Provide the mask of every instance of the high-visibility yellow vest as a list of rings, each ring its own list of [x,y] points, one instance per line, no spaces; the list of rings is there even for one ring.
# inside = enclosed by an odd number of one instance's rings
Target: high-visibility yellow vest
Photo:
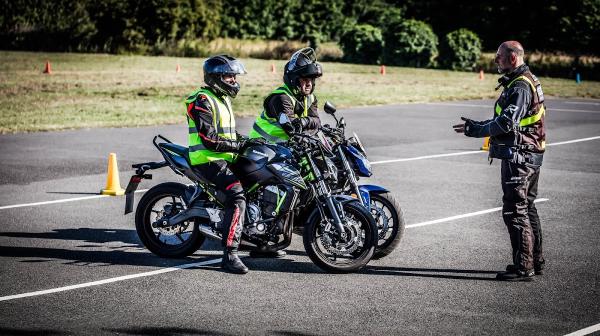
[[[524,127],[533,124],[541,119],[545,112],[544,104],[540,104],[538,111],[533,115],[529,117],[522,119],[519,124],[520,127]],[[525,76],[521,75],[513,80],[508,84],[506,88],[510,87],[518,80],[523,80],[527,82],[530,86],[534,95],[538,95],[537,88],[531,80]],[[495,111],[496,115],[500,115],[502,111],[502,107],[496,101],[495,107]]]
[[[257,118],[249,134],[249,138],[263,138],[268,141],[274,143],[284,142],[289,140],[289,136],[278,122],[277,118],[272,118],[268,116],[265,110],[257,117]],[[298,101],[291,92],[288,86],[284,84],[284,85],[274,90],[265,100],[266,103],[274,94],[285,94],[291,99],[294,109]],[[298,117],[308,117],[308,110],[315,100],[314,94],[309,95],[304,97],[303,106],[304,104],[304,110]]]
[[[236,140],[237,138],[235,127],[235,121],[231,106],[231,103],[228,97],[219,98],[211,91],[207,89],[200,89],[189,95],[185,101],[186,107],[190,111],[193,107],[195,102],[199,95],[205,95],[211,107],[213,122],[213,127],[217,130],[217,134],[223,138]],[[206,148],[203,143],[198,133],[195,122],[189,115],[187,115],[188,125],[188,134],[189,158],[192,165],[201,165],[213,161],[222,160],[233,162],[235,158],[235,153],[227,152],[216,152]]]

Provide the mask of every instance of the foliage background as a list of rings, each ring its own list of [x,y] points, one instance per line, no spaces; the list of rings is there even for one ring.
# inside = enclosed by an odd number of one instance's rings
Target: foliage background
[[[509,39],[518,39],[530,50],[559,51],[577,54],[600,54],[600,0],[517,0],[502,3],[492,0],[473,1],[433,0],[426,1],[414,0],[360,0],[354,1],[332,0],[240,0],[232,2],[220,0],[0,0],[0,48],[25,50],[106,52],[113,53],[128,52],[150,54],[162,54],[161,46],[187,40],[199,39],[209,41],[219,37],[250,39],[299,40],[315,45],[328,41],[338,41],[343,32],[359,24],[368,24],[385,30],[387,24],[402,19],[415,19],[428,23],[440,38],[454,30],[466,28],[476,33],[482,40],[484,50],[495,50],[499,42]]]

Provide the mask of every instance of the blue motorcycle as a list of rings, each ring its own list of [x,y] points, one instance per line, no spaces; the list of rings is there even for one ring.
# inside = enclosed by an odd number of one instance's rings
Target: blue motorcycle
[[[325,102],[324,111],[335,119],[336,127],[325,125],[320,129],[326,137],[322,141],[328,143],[333,154],[332,160],[336,165],[338,173],[337,183],[331,187],[333,193],[351,195],[359,200],[371,213],[377,224],[378,230],[378,242],[373,259],[377,259],[387,256],[399,245],[405,229],[405,224],[401,207],[399,203],[388,189],[380,186],[367,184],[358,184],[359,177],[372,177],[371,164],[367,158],[365,150],[359,138],[356,134],[349,138],[345,137],[345,121],[343,117],[339,119],[335,116],[336,108],[329,102]]]

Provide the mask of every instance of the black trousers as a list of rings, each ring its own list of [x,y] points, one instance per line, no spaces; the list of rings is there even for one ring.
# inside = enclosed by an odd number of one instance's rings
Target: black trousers
[[[244,222],[246,203],[244,192],[239,180],[228,167],[227,161],[219,160],[193,167],[208,180],[215,184],[217,189],[225,194],[225,212],[222,227],[223,233],[222,244],[225,249],[230,250],[237,250],[240,242]]]
[[[502,160],[501,169],[501,175],[503,194],[503,218],[509,233],[513,255],[513,264],[522,270],[529,270],[533,269],[535,265],[540,265],[544,263],[542,244],[542,228],[534,201],[537,197],[540,168],[536,168],[510,162],[507,160]]]

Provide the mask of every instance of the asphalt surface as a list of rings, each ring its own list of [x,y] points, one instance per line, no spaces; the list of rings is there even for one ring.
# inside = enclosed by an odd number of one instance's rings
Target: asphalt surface
[[[172,260],[158,258],[146,250],[137,239],[132,214],[123,216],[124,197],[90,198],[72,202],[1,208],[12,205],[93,196],[104,186],[108,153],[117,152],[123,188],[131,173],[130,164],[161,159],[150,140],[159,133],[178,143],[186,144],[187,125],[135,128],[96,129],[0,136],[0,335],[48,334],[199,335],[363,335],[386,334],[427,335],[565,335],[600,323],[599,263],[600,257],[600,139],[561,144],[565,141],[600,136],[600,100],[549,99],[547,120],[548,148],[541,174],[539,197],[549,199],[537,205],[543,225],[547,271],[530,283],[510,283],[494,281],[495,273],[504,269],[511,257],[508,236],[499,211],[407,229],[400,247],[386,258],[375,260],[357,274],[336,275],[324,273],[306,257],[300,237],[296,235],[286,258],[275,260],[242,258],[252,271],[243,277],[221,272],[216,263],[86,287],[1,301],[8,296],[163,270],[168,267],[217,259],[220,253],[214,249],[200,250],[189,258]],[[485,153],[481,153],[374,164],[374,177],[360,182],[382,185],[390,189],[402,206],[408,226],[501,206],[499,162],[488,165]],[[372,162],[478,150],[483,141],[455,134],[451,127],[462,116],[480,120],[490,118],[492,100],[425,104],[411,104],[342,110],[337,114],[346,118],[349,129],[358,132]],[[154,180],[142,182],[141,189],[166,181],[183,181],[167,169],[156,171]],[[244,119],[237,122],[242,133],[248,130],[253,120]]]

